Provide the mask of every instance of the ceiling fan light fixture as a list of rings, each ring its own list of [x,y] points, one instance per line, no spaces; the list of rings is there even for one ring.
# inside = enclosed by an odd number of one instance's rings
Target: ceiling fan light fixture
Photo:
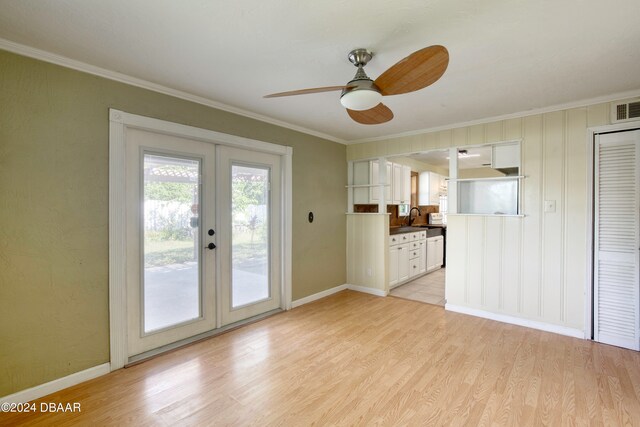
[[[340,102],[347,109],[359,111],[371,109],[379,104],[382,99],[382,94],[374,89],[363,88],[361,89],[357,89],[346,91],[341,97]]]

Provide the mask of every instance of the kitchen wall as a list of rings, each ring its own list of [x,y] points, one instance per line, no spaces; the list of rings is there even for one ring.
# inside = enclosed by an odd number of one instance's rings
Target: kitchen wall
[[[107,362],[109,358],[108,271],[108,152],[109,108],[293,147],[293,296],[294,300],[346,283],[346,149],[343,145],[201,105],[32,59],[0,51],[0,397]],[[308,211],[314,211],[315,220],[311,225],[307,220]]]
[[[429,205],[427,206],[418,206],[420,212],[419,216],[415,210],[412,214],[412,225],[428,224],[428,213],[439,213],[439,206]],[[407,225],[408,220],[406,215],[399,215],[398,205],[387,205],[387,212],[389,215],[389,227],[397,227]],[[356,204],[354,207],[354,213],[378,213],[378,205],[362,205]]]
[[[458,216],[448,216],[447,251],[447,304],[530,320],[575,330],[584,330],[585,292],[589,249],[587,245],[587,127],[610,124],[609,103],[589,106],[398,138],[351,145],[347,147],[347,159],[355,160],[445,148],[522,139],[522,174],[526,176],[522,183],[522,217]],[[556,200],[556,212],[544,213],[543,200]]]

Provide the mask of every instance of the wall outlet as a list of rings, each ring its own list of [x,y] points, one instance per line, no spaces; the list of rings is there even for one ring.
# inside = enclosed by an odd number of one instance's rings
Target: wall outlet
[[[371,277],[373,273],[372,274],[372,270],[371,268],[367,268],[366,272],[368,277]]]

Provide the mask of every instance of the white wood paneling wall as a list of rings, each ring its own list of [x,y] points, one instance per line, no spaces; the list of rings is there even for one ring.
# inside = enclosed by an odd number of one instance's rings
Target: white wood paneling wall
[[[347,217],[347,281],[349,285],[377,290],[377,294],[387,295],[388,289],[387,283],[388,243],[389,214],[367,214],[349,213]]]
[[[522,139],[522,174],[526,176],[522,181],[522,211],[526,217],[504,217],[451,215],[448,220],[447,251],[447,282],[446,297],[449,304],[575,329],[584,330],[585,296],[588,263],[587,192],[587,128],[610,124],[609,103],[494,122],[442,131],[347,146],[347,158],[353,160],[394,155],[451,147],[458,147],[518,139]],[[556,200],[556,211],[544,213],[544,200]]]

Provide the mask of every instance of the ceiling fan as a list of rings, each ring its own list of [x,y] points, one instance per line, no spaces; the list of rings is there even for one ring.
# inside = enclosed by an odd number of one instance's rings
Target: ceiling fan
[[[419,50],[404,58],[388,69],[374,81],[367,76],[363,68],[371,59],[373,54],[365,49],[356,49],[351,51],[348,56],[349,61],[358,69],[353,79],[343,86],[332,86],[297,90],[266,95],[265,98],[270,98],[324,92],[342,90],[340,102],[347,110],[348,115],[355,121],[362,124],[380,124],[390,121],[393,117],[393,112],[386,106],[380,102],[383,96],[404,94],[422,89],[436,82],[444,73],[448,66],[449,56],[447,49],[440,45],[434,45]]]

